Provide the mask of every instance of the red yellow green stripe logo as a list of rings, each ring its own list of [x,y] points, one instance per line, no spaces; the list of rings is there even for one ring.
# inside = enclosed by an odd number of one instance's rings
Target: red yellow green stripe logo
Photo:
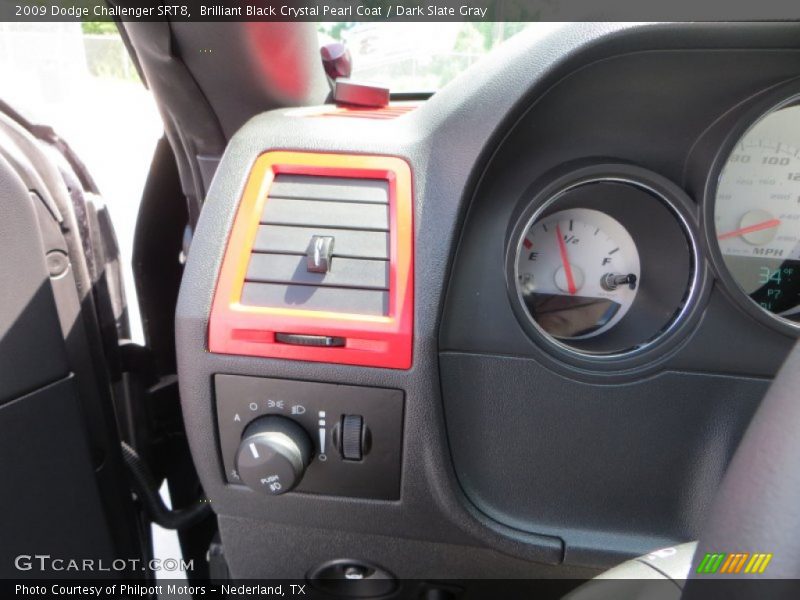
[[[706,553],[696,570],[697,574],[763,574],[773,557],[773,553]]]

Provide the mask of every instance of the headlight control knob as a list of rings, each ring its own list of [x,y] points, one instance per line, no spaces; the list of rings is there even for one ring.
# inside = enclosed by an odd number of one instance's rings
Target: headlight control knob
[[[312,444],[308,434],[301,426],[289,418],[270,415],[257,418],[245,428],[236,457],[236,468],[243,482],[253,490],[269,495],[278,495],[290,491],[299,483],[312,457]]]

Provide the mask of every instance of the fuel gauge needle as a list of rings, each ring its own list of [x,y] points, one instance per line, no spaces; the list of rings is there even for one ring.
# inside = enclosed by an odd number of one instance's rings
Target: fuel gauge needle
[[[577,290],[574,279],[571,266],[568,259],[566,245],[558,223],[556,229],[559,245],[559,250],[562,263],[566,276],[569,294],[573,295],[576,294]]]
[[[732,231],[721,234],[718,235],[718,240],[722,240],[768,229],[779,226],[781,223],[780,219],[775,218],[758,223]]]

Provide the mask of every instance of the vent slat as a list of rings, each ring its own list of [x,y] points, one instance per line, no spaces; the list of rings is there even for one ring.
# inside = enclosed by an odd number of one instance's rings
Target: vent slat
[[[334,257],[363,258],[389,260],[389,236],[387,232],[360,231],[341,229],[298,227],[271,225],[260,225],[257,234],[253,249],[257,252],[272,253],[283,253],[304,254],[313,235],[331,236],[335,238],[333,253]]]
[[[388,204],[388,192],[389,188],[387,180],[369,179],[359,179],[328,177],[313,177],[307,176],[278,174],[269,189],[269,196],[277,198],[313,200],[343,202],[354,202]]]
[[[387,290],[389,286],[389,265],[388,261],[353,259],[334,257],[329,272],[325,273],[309,272],[306,267],[306,256],[252,253],[246,276],[247,281],[311,285],[331,287],[342,287],[368,289]]]
[[[283,225],[292,225],[308,227],[333,227],[357,230],[388,231],[389,227],[388,205],[370,204],[360,204],[345,202],[311,201],[303,200],[290,200],[278,198],[268,198],[261,219],[262,224]]]
[[[385,291],[348,289],[310,286],[245,282],[242,290],[241,303],[245,305],[290,307],[300,309],[369,315],[387,315],[389,307],[389,293]]]

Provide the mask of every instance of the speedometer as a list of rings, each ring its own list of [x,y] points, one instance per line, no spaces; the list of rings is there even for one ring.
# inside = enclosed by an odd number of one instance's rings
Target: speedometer
[[[768,314],[793,323],[800,321],[800,105],[794,104],[770,112],[755,123],[734,146],[719,176],[714,211],[714,231],[721,255],[731,277],[751,301]]]

